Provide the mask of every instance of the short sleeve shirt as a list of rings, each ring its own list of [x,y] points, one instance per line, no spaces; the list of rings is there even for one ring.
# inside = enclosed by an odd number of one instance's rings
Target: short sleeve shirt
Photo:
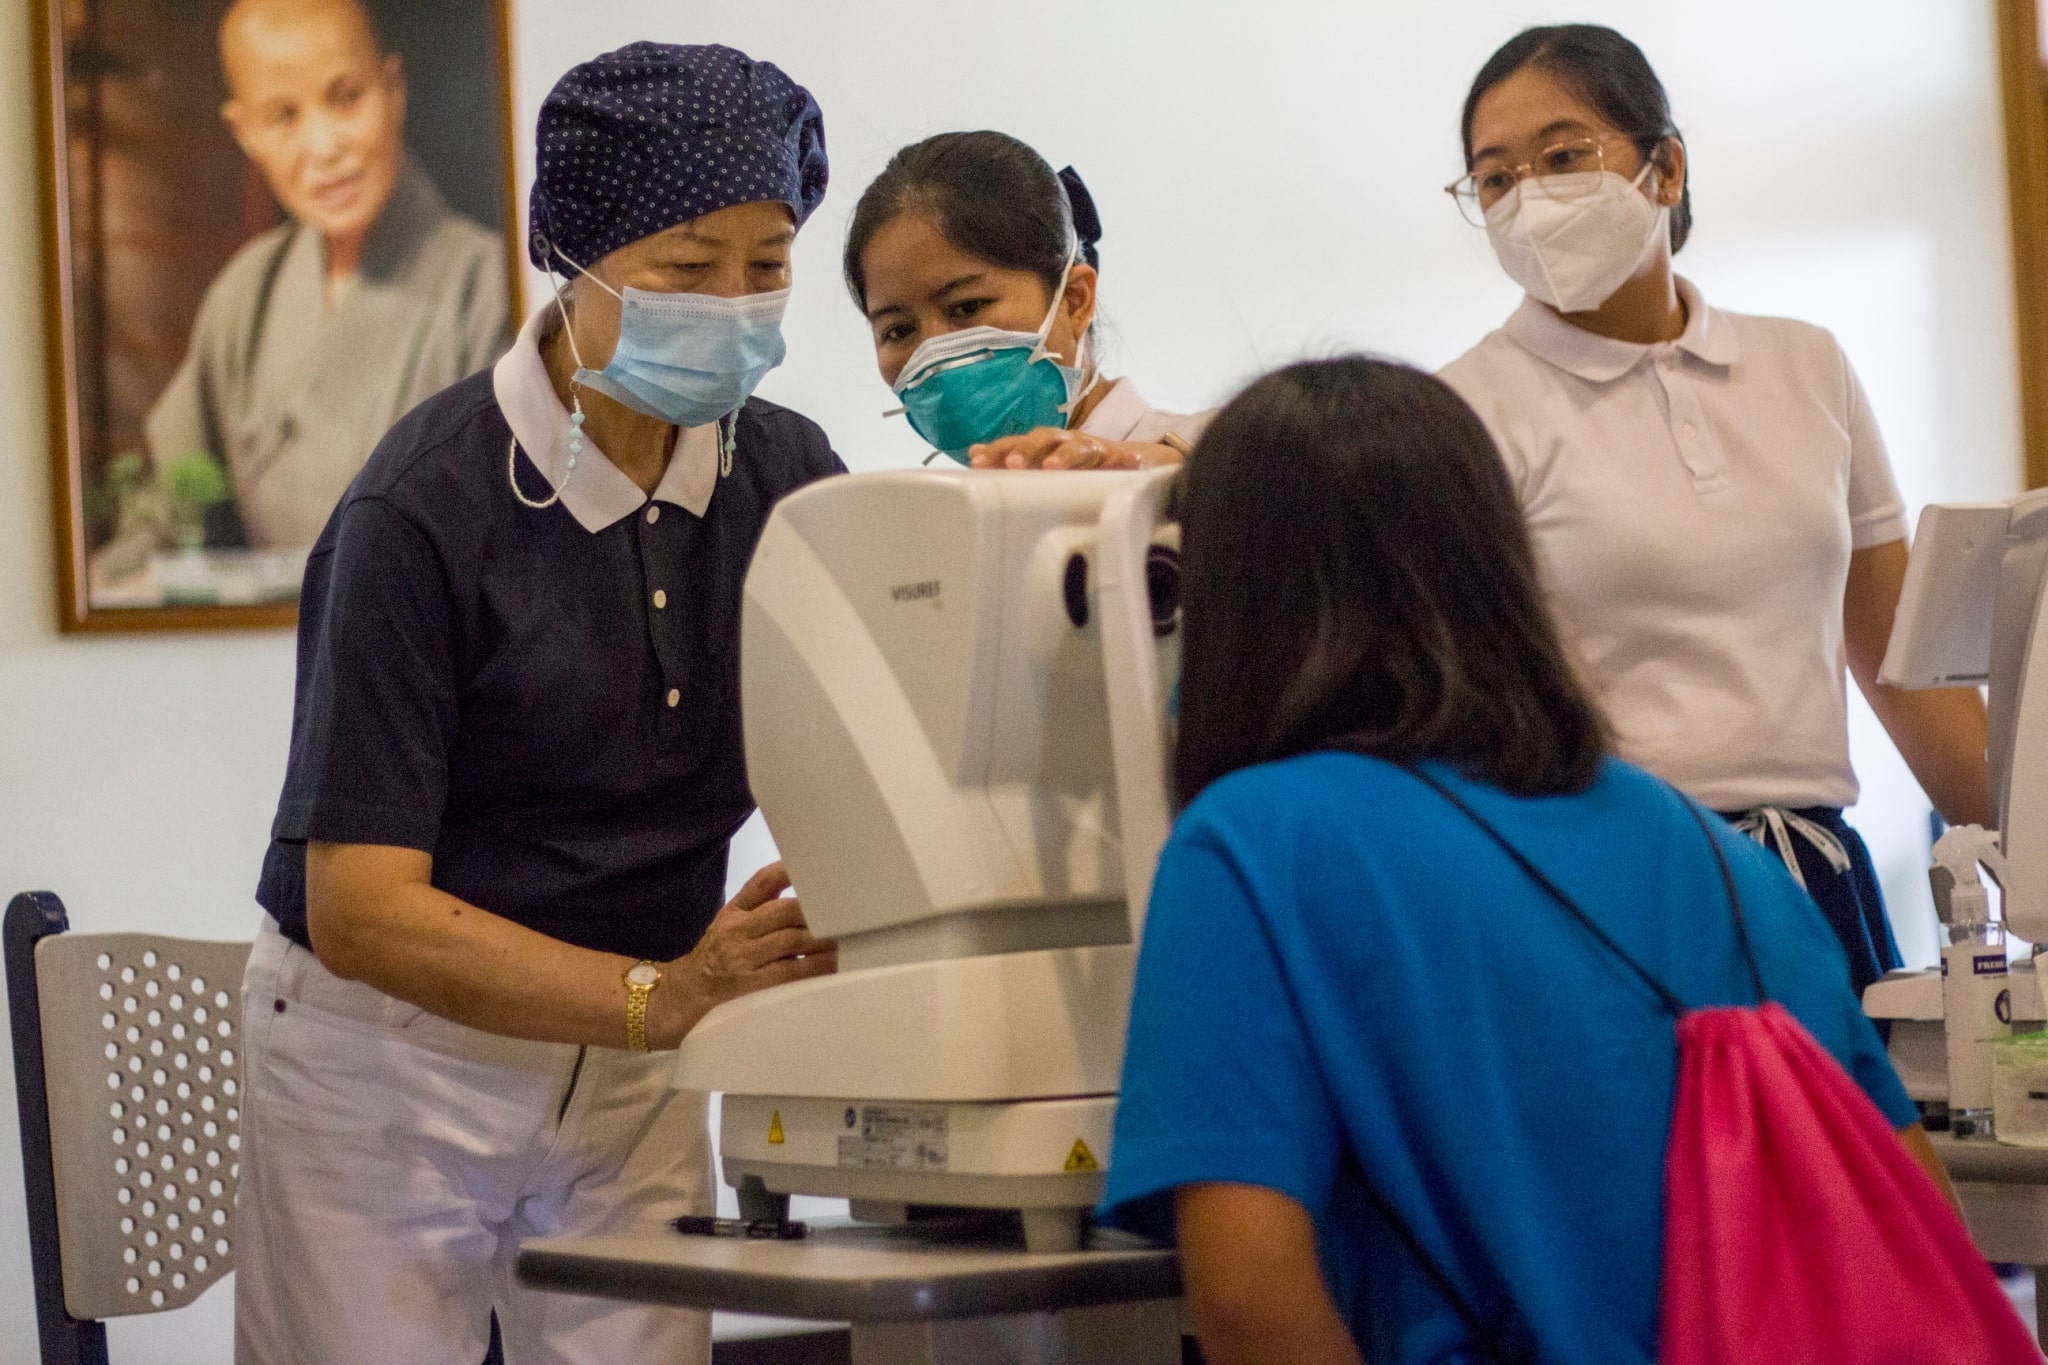
[[[1216,414],[1213,410],[1192,414],[1171,413],[1152,407],[1129,378],[1115,380],[1077,430],[1107,440],[1143,443],[1160,443],[1163,437],[1170,435],[1190,444],[1198,440]]]
[[[843,468],[818,427],[798,414],[754,398],[737,413],[730,474],[720,477],[717,429],[683,431],[664,482],[650,499],[592,447],[566,468],[566,413],[532,378],[539,364],[532,324],[497,372],[477,374],[419,406],[386,435],[311,551],[300,608],[298,679],[290,761],[257,896],[286,935],[305,945],[305,842],[387,844],[430,852],[437,888],[569,944],[658,960],[688,951],[723,901],[728,839],[753,810],[744,768],[738,689],[740,584],[769,511],[782,494]],[[513,474],[530,500],[561,499],[539,510],[514,497]]]
[[[1500,1321],[1508,1304],[1527,1333],[1530,1360],[1653,1362],[1662,1247],[1662,1173],[1677,1080],[1674,1020],[1646,987],[1540,891],[1479,829],[1407,772],[1354,754],[1315,754],[1240,771],[1205,790],[1178,820],[1159,867],[1140,956],[1104,1215],[1145,1235],[1171,1236],[1171,1190],[1203,1181],[1247,1184],[1285,1193],[1313,1216],[1327,1284],[1368,1360],[1413,1363],[1480,1357],[1465,1328],[1380,1208],[1392,1209],[1481,1318]],[[1588,791],[1529,800],[1431,768],[1580,904],[1617,943],[1690,1006],[1754,1003],[1721,877],[1697,822],[1668,786],[1612,759]],[[1917,1117],[1848,983],[1842,951],[1816,909],[1772,856],[1712,818],[1706,820],[1734,872],[1767,988],[1842,1065],[1895,1127]]]
[[[1615,729],[1620,752],[1716,809],[1850,805],[1859,793],[1849,754],[1842,605],[1851,552],[1904,538],[1904,512],[1881,436],[1854,370],[1830,333],[1805,323],[1714,310],[1681,279],[1689,323],[1672,343],[1644,346],[1594,336],[1528,299],[1504,326],[1441,372],[1488,426],[1519,494],[1554,609]]]

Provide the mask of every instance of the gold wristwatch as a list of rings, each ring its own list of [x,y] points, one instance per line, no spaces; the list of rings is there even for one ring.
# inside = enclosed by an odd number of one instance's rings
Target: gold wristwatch
[[[637,1052],[649,1051],[646,1021],[650,995],[663,979],[663,972],[655,962],[643,960],[635,964],[624,973],[623,979],[628,993],[626,1015],[628,1048]]]

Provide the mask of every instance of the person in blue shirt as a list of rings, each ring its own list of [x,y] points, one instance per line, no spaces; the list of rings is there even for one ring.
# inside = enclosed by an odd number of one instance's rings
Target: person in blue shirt
[[[1545,611],[1528,534],[1492,442],[1477,416],[1440,381],[1391,362],[1348,358],[1297,364],[1259,381],[1222,411],[1189,458],[1181,495],[1185,635],[1174,778],[1184,807],[1161,859],[1143,937],[1103,1217],[1132,1231],[1178,1242],[1202,1347],[1212,1363],[1483,1360],[1654,1361],[1662,1237],[1662,1173],[1677,1076],[1674,1019],[1654,994],[1431,783],[1469,805],[1689,1006],[1756,1003],[1711,837],[1732,869],[1766,988],[1840,1062],[1938,1182],[1940,1171],[1910,1103],[1848,985],[1841,947],[1777,860],[1608,750],[1607,730]]]

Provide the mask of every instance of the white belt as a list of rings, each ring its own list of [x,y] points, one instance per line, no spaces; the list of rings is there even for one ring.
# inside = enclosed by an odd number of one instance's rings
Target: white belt
[[[1791,835],[1795,832],[1824,857],[1837,874],[1848,873],[1852,861],[1842,842],[1826,828],[1792,810],[1777,806],[1764,805],[1750,809],[1733,823],[1733,828],[1766,848],[1775,848],[1795,881],[1805,891],[1807,887],[1792,845]]]

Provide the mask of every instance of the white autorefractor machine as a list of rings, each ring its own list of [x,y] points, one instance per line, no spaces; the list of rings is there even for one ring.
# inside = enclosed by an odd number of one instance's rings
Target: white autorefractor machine
[[[2042,629],[2048,591],[2048,491],[2034,491],[2000,504],[1931,505],[1922,513],[1880,681],[1903,689],[1988,684],[1989,762],[1996,832],[1952,831],[1941,843],[1957,851],[1935,870],[1938,907],[1957,880],[1974,885],[1980,864],[2003,889],[2002,917],[2005,933],[2031,943],[2048,943],[2048,630]],[[1892,1020],[1890,1051],[1910,1094],[1925,1107],[1949,1105],[1951,1069],[1959,1063],[1948,1047],[1944,983],[1940,971],[1894,972],[1865,991],[1865,1009],[1873,1017]],[[2047,1017],[2035,958],[2010,962],[1998,1030],[2037,1023]],[[1985,960],[1982,967],[2005,971],[2007,964]],[[1952,939],[1963,934],[1944,919]],[[1972,1065],[1989,1069],[1980,1055]]]
[[[928,1206],[1020,1209],[1031,1250],[1071,1249],[1103,1189],[1142,909],[1168,822],[1164,688],[1177,669],[1177,528],[1157,524],[1171,473],[905,471],[834,477],[789,496],[772,513],[744,584],[741,680],[748,777],[815,932],[839,941],[839,973],[738,999],[711,1012],[683,1041],[674,1078],[681,1088],[724,1092],[719,1153],[748,1217],[775,1217],[790,1193],[849,1198],[855,1217],[891,1221]]]

